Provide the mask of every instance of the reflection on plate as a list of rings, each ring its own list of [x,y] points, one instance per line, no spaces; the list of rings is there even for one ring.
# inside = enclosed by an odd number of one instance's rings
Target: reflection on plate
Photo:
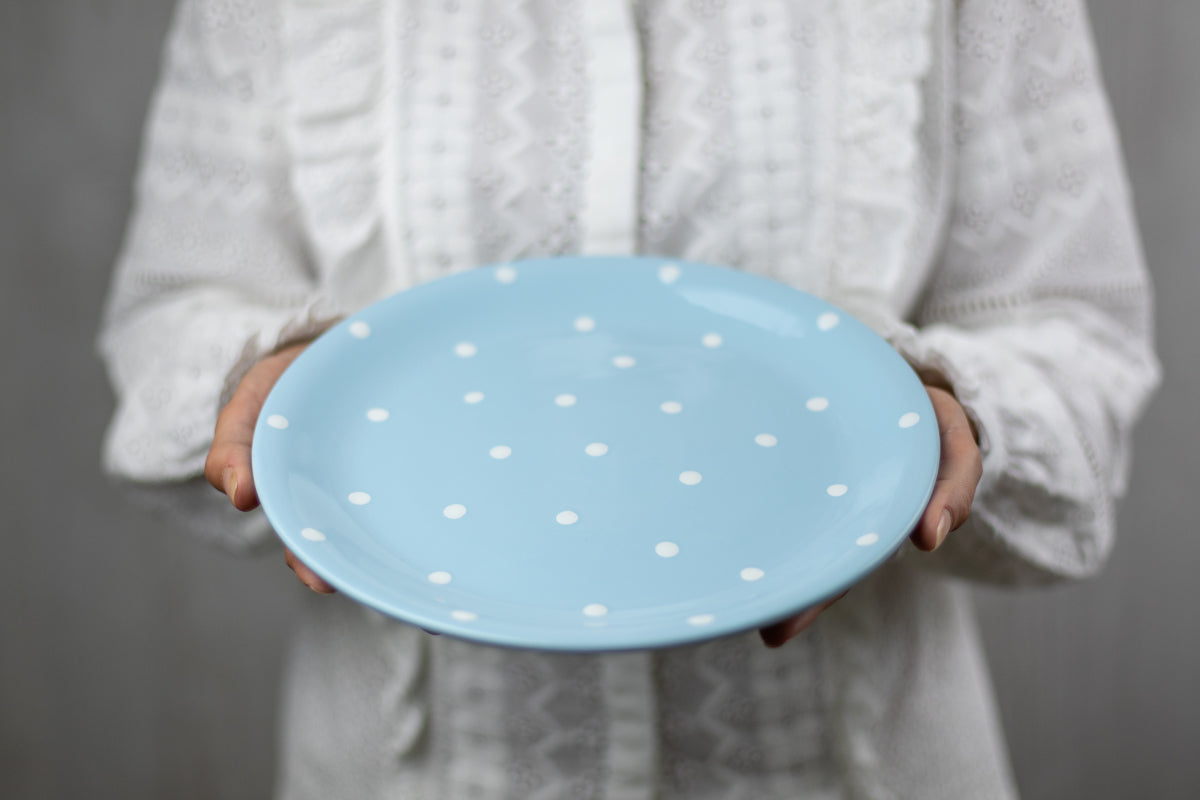
[[[262,506],[280,536],[298,557],[342,592],[375,609],[431,630],[498,645],[579,651],[617,650],[675,645],[762,626],[838,592],[879,566],[909,534],[931,493],[939,456],[934,411],[918,378],[886,342],[838,308],[769,280],[714,266],[647,258],[560,258],[480,268],[425,284],[370,306],[321,336],[285,373],[266,402],[254,438],[253,465]]]

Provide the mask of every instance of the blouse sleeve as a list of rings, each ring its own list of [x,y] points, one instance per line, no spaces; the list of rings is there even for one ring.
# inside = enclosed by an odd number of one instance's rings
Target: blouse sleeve
[[[245,370],[263,355],[288,343],[314,335],[336,318],[322,305],[288,177],[288,155],[282,139],[282,101],[278,71],[278,23],[270,3],[181,0],[168,37],[161,76],[148,115],[132,214],[116,267],[98,342],[116,397],[116,408],[104,444],[104,470],[192,529],[236,548],[272,540],[262,514],[240,515],[200,478],[218,412]]]
[[[979,430],[985,468],[970,518],[929,561],[958,575],[1000,583],[1039,582],[1091,574],[1101,567],[1114,541],[1115,503],[1126,487],[1131,429],[1160,378],[1153,347],[1151,296],[1114,125],[1103,89],[1082,0],[964,0],[957,4],[957,91],[953,127],[957,172],[954,204],[942,260],[917,315],[916,326],[894,332],[892,339],[913,364],[946,376]]]

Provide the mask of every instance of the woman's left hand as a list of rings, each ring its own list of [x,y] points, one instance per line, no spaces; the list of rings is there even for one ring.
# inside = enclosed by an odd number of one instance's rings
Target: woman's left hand
[[[982,474],[982,459],[974,429],[962,406],[951,392],[944,388],[926,385],[938,421],[941,449],[940,466],[931,499],[910,538],[918,549],[928,552],[936,551],[948,534],[963,524],[969,515],[976,489]],[[809,608],[794,616],[760,630],[761,637],[768,647],[779,647],[813,624],[822,612],[842,598],[843,594]]]

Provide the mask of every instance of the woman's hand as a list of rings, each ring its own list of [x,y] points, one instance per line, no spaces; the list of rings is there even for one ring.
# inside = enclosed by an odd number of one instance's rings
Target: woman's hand
[[[969,515],[975,491],[982,474],[982,459],[974,429],[964,410],[952,393],[945,388],[926,385],[938,421],[941,449],[940,466],[931,499],[911,536],[914,545],[921,550],[931,553],[942,544],[948,534],[963,524]],[[823,611],[846,594],[842,593],[834,598],[812,607],[790,618],[759,630],[766,646],[778,647],[812,625]]]
[[[307,342],[285,348],[264,358],[252,367],[242,379],[230,401],[220,412],[205,467],[205,476],[212,486],[226,495],[237,509],[248,512],[259,505],[251,468],[251,446],[256,423],[268,394],[284,371],[306,347]],[[299,561],[290,550],[285,548],[286,563],[307,587],[321,594],[332,594],[336,590]]]

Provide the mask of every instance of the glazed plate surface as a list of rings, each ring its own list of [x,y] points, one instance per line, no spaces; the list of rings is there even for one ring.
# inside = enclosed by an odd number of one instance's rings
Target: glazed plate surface
[[[281,539],[308,565],[343,593],[384,613],[437,632],[498,645],[569,651],[606,651],[671,646],[750,629],[781,619],[853,585],[885,561],[912,530],[932,491],[940,456],[936,420],[923,386],[902,358],[871,330],[832,305],[776,282],[718,267],[659,258],[552,258],[479,268],[430,282],[373,304],[325,333],[292,364],[268,397],[253,438],[253,467],[262,506]]]

